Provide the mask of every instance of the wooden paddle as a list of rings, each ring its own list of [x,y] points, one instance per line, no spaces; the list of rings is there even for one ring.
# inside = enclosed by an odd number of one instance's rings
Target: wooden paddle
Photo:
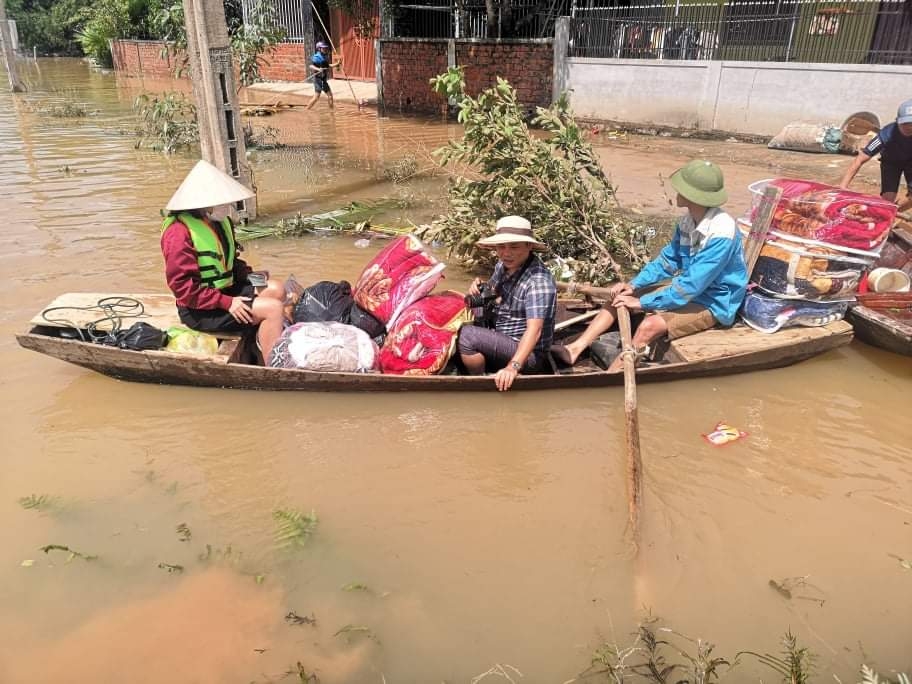
[[[639,551],[639,523],[642,492],[642,466],[639,437],[635,372],[636,356],[632,341],[630,315],[628,309],[619,305],[616,309],[621,336],[625,395],[624,399],[627,460],[628,529],[634,548],[634,556]]]
[[[751,276],[755,265],[767,236],[770,225],[776,208],[780,200],[782,192],[781,188],[770,185],[765,189],[759,205],[757,214],[752,221],[751,228],[744,245],[744,255],[747,273]]]

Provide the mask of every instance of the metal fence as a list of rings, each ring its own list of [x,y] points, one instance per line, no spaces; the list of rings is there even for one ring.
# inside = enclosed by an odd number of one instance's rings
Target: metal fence
[[[393,4],[383,8],[382,37],[387,38],[409,37],[428,38],[545,38],[553,36],[555,19],[559,16],[566,15],[569,10],[569,0],[490,0],[490,9],[484,0],[420,0],[421,4]]]
[[[905,0],[731,0],[725,2],[683,3],[679,0],[620,6],[617,2],[574,6],[571,10],[570,56],[657,59],[827,62],[844,63],[912,64],[912,2]]]
[[[312,44],[314,40],[313,24],[311,0],[273,0],[269,3],[270,9],[274,12],[273,19],[276,25],[285,29],[286,33],[285,42]],[[242,9],[245,22],[250,24],[252,14],[257,11],[258,0],[241,0]]]

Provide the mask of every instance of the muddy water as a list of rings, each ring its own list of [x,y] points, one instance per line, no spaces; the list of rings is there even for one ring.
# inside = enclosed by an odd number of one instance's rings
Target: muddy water
[[[603,641],[625,642],[646,608],[684,634],[713,641],[722,656],[744,649],[778,652],[777,637],[789,628],[818,655],[819,682],[834,674],[849,682],[861,661],[912,671],[912,576],[893,555],[912,559],[908,409],[912,378],[909,361],[859,344],[792,368],[738,377],[642,387],[639,398],[646,485],[642,552],[631,562],[622,539],[625,518],[622,393],[612,390],[474,396],[273,394],[135,385],[111,380],[17,348],[12,335],[59,291],[153,291],[162,289],[156,215],[193,161],[139,150],[117,130],[130,125],[129,104],[138,86],[88,71],[79,62],[46,60],[29,73],[33,92],[18,98],[0,92],[0,174],[6,218],[0,253],[0,403],[5,420],[0,497],[0,682],[267,682],[301,665],[325,682],[467,682],[498,663],[515,667],[531,682],[565,682],[580,673]],[[454,131],[433,121],[383,120],[341,105],[336,112],[282,113],[304,151],[253,157],[266,216],[404,192],[414,204],[394,219],[426,220],[443,191],[439,179],[398,187],[383,180],[383,169],[405,156],[419,157]],[[605,143],[601,151],[627,202],[651,211],[662,206],[654,175],[696,152],[724,160],[729,177],[745,181],[770,176],[771,164],[825,168],[833,159],[763,153],[706,142],[632,139]],[[303,280],[354,277],[370,254],[345,237],[256,242],[248,252],[251,262]],[[320,523],[305,549],[276,551],[276,509],[315,511]],[[81,120],[51,119],[35,109],[70,96],[98,112]],[[750,435],[726,448],[711,448],[699,436],[724,419]],[[51,511],[25,510],[16,500],[31,494],[59,497]],[[748,659],[727,681],[772,680]],[[38,548],[57,543],[100,558],[91,562]],[[767,583],[807,576],[787,600]],[[290,611],[316,619],[316,625],[289,625],[283,618]],[[192,534],[185,542],[175,529],[183,523]],[[368,591],[342,591],[350,583],[364,584]],[[452,268],[451,285],[467,279]]]

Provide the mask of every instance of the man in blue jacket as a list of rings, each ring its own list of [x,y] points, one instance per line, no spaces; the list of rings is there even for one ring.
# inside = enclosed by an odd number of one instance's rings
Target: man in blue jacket
[[[326,93],[329,108],[333,109],[334,104],[332,92],[329,83],[330,73],[330,69],[339,66],[340,62],[330,63],[329,58],[330,45],[322,41],[318,41],[315,46],[317,50],[312,57],[309,69],[313,78],[314,88],[314,94],[307,107],[308,110],[312,108],[320,97],[321,93]]]
[[[875,156],[880,155],[881,161],[881,198],[895,203],[901,179],[904,175],[907,188],[907,197],[898,210],[904,211],[912,207],[912,98],[899,105],[896,121],[885,126],[857,156],[854,162],[847,170],[840,185],[847,188],[861,167]]]
[[[687,209],[687,214],[680,219],[669,244],[629,282],[621,282],[610,288],[613,299],[610,305],[601,311],[578,339],[564,346],[552,346],[552,355],[568,364],[573,364],[598,336],[610,329],[616,321],[616,307],[623,306],[633,313],[642,312],[646,314],[634,333],[633,344],[638,349],[664,336],[676,339],[708,329],[718,324],[730,327],[744,298],[748,281],[740,234],[732,217],[719,208],[727,199],[722,171],[716,164],[697,159],[675,172],[669,180],[677,193],[677,206]],[[621,360],[619,356],[608,368],[609,372],[621,370]]]

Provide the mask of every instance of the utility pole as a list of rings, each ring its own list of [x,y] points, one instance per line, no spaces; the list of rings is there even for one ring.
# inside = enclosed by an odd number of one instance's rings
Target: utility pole
[[[10,87],[12,92],[25,92],[26,89],[24,84],[19,77],[16,61],[16,56],[12,46],[12,39],[11,35],[5,7],[5,0],[0,0],[0,44],[2,44],[2,51],[7,70]]]
[[[183,0],[187,40],[187,47],[194,96],[196,100],[202,158],[248,187],[252,187],[252,176],[246,162],[246,150],[239,112],[236,82],[223,4],[223,0]],[[236,216],[241,219],[253,219],[256,215],[256,197],[238,203],[235,208]]]

